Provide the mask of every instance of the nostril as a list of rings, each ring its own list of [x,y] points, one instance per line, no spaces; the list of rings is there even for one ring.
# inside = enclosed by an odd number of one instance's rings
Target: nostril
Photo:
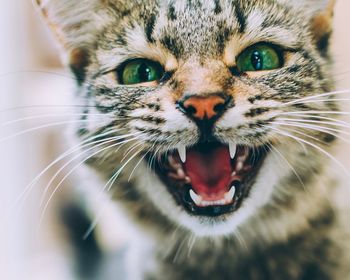
[[[193,106],[191,105],[187,105],[189,106],[185,107],[185,111],[186,109],[187,114],[192,115],[196,114],[197,113],[197,109]]]
[[[224,111],[226,106],[225,105],[224,103],[220,103],[220,104],[215,105],[213,109],[215,111],[213,112],[220,113]]]
[[[191,116],[196,114],[197,112],[197,108],[196,110],[195,106],[189,104],[185,104],[182,102],[177,102],[176,107],[178,109],[182,112],[188,115],[192,115]]]

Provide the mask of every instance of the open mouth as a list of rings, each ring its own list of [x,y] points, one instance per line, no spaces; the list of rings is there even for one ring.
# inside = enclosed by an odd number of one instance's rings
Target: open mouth
[[[248,195],[264,159],[266,155],[265,147],[253,148],[247,146],[229,145],[224,145],[218,142],[211,142],[196,145],[187,149],[184,147],[179,148],[173,152],[162,156],[160,160],[155,163],[155,171],[167,187],[169,191],[175,198],[178,204],[183,205],[186,210],[193,215],[204,216],[218,216],[235,211],[240,207],[243,201]]]

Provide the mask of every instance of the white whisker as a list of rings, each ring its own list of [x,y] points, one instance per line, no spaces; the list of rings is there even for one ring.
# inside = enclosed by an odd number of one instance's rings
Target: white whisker
[[[326,114],[343,115],[350,115],[350,112],[338,111],[320,111],[315,110],[311,111],[296,111],[279,113],[279,115],[293,115],[306,114],[310,114],[319,115]]]
[[[326,103],[324,102],[349,102],[350,100],[350,99],[346,98],[336,98],[334,99],[322,99],[314,100],[310,100],[299,102],[293,104],[289,104],[289,105],[304,104],[317,103],[322,102]],[[285,107],[285,104],[284,105]]]
[[[347,125],[350,127],[350,123],[346,121],[341,120],[333,118],[320,116],[316,115],[312,115],[296,114],[289,115],[287,114],[283,114],[284,116],[293,117],[298,116],[296,117],[300,117],[309,118],[305,120],[312,119],[316,119],[327,120],[336,123]]]
[[[350,177],[350,173],[348,169],[339,161],[333,156],[328,152],[316,145],[299,137],[291,135],[291,134],[276,130],[274,127],[268,126],[266,126],[273,130],[277,133],[287,137],[289,137],[297,141],[300,141],[312,147],[320,152],[329,158],[341,168],[346,174],[346,175]]]
[[[114,117],[113,114],[109,113],[105,114],[89,113],[68,113],[70,114],[64,113],[60,113],[62,114],[42,114],[33,116],[25,117],[14,120],[8,121],[1,124],[3,127],[14,124],[30,120],[41,119],[43,118],[60,117],[102,117],[111,118],[119,120],[119,118]]]
[[[130,174],[128,181],[129,182],[131,181],[132,177],[132,176],[136,170],[137,168],[145,158],[152,150],[155,145],[154,143],[142,157],[139,161],[135,166],[131,173]]]
[[[306,101],[314,99],[321,97],[333,96],[336,95],[350,93],[350,89],[346,89],[348,90],[341,90],[330,92],[318,94],[314,94],[314,95],[302,98],[288,102],[283,104],[283,106],[287,106]]]
[[[78,164],[72,169],[71,169],[69,173],[66,174],[62,180],[58,183],[48,199],[43,209],[40,220],[39,225],[39,229],[41,225],[46,212],[49,205],[54,196],[57,192],[60,187],[67,178],[84,163],[91,158],[104,150],[112,148],[120,144],[121,143],[117,143],[112,145],[111,145],[97,151],[85,158]],[[129,139],[128,141],[132,141],[136,139],[134,137],[133,139]],[[58,175],[56,172],[55,176],[57,177]],[[55,180],[51,180],[52,182]]]
[[[306,187],[300,176],[295,169],[289,162],[275,146],[270,143],[269,146],[274,150],[276,154],[280,156],[281,158],[287,165],[292,171],[297,178],[304,190],[307,191]]]
[[[113,176],[114,177],[107,189],[108,193],[112,187],[117,179],[129,162],[130,162],[144,150],[142,148],[138,151],[126,161]]]
[[[44,174],[51,168],[59,162],[65,158],[72,154],[78,150],[94,144],[99,143],[116,137],[107,138],[102,140],[101,140],[90,142],[91,141],[98,138],[114,133],[119,130],[114,130],[116,131],[112,131],[105,133],[96,135],[87,139],[71,148],[67,151],[62,154],[55,159],[44,169],[26,186],[15,202],[15,206],[22,202],[21,201],[26,199],[26,194],[30,192],[31,190]]]
[[[134,134],[130,134],[132,135],[126,135],[115,137],[111,137],[110,140],[103,141],[97,145],[95,145],[86,150],[83,151],[75,156],[66,163],[56,172],[47,185],[41,198],[40,207],[43,203],[45,199],[45,197],[50,187],[54,181],[63,170],[73,162],[84,154],[95,149],[110,143],[129,137],[134,137],[134,138],[128,139],[106,147],[95,152],[87,157],[78,165],[74,168],[73,167],[73,171],[68,173],[65,177],[66,178],[85,162],[89,159],[98,154],[112,147],[114,147],[133,140],[134,139],[135,139]]]
[[[77,120],[73,121],[65,121],[48,124],[43,125],[28,129],[22,131],[0,139],[0,144],[3,142],[7,141],[16,137],[20,136],[46,128],[50,128],[63,125],[72,124],[83,123],[87,123],[91,121],[92,120]]]
[[[286,124],[287,128],[283,128],[286,129],[288,131],[290,131],[301,135],[311,139],[315,141],[323,144],[324,145],[328,145],[328,143],[326,143],[323,141],[311,135],[305,133],[297,129],[290,128],[287,122]],[[305,127],[299,126],[299,128],[303,128]],[[330,133],[324,132],[328,134]],[[318,129],[317,131],[319,131]]]
[[[284,122],[282,123],[275,123],[281,125],[294,127],[307,129],[325,133],[333,136],[345,142],[346,143],[350,144],[350,141],[340,135],[339,134],[343,134],[350,135],[350,133],[341,130],[314,125],[304,124],[300,124]],[[337,134],[333,133],[332,131],[336,132]],[[319,142],[320,140],[316,138]],[[307,136],[311,137],[310,135]]]
[[[314,120],[301,119],[287,118],[280,118],[277,120],[281,121],[298,122],[309,123],[313,124],[317,124],[328,125],[333,126],[346,128],[350,128],[350,124],[346,122],[344,123],[338,123],[333,121],[331,122],[322,121]]]

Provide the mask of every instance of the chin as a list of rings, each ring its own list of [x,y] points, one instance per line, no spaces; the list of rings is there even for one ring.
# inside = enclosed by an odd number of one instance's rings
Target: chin
[[[256,216],[261,208],[268,205],[274,190],[286,171],[270,153],[265,146],[253,147],[242,145],[228,145],[218,142],[208,142],[191,146],[181,150],[176,149],[159,157],[152,166],[150,183],[146,184],[144,190],[152,202],[160,212],[175,224],[187,229],[197,236],[223,236],[232,234],[238,229],[250,223],[252,217]]]

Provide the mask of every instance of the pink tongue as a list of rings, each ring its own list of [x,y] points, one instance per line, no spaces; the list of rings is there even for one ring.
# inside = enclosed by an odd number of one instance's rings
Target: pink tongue
[[[192,187],[196,193],[207,199],[221,199],[225,193],[229,191],[229,186],[232,170],[230,157],[228,147],[222,146],[218,146],[216,147],[205,147],[198,149],[192,149],[187,152],[187,159],[185,165],[185,169],[187,174],[191,180]]]

